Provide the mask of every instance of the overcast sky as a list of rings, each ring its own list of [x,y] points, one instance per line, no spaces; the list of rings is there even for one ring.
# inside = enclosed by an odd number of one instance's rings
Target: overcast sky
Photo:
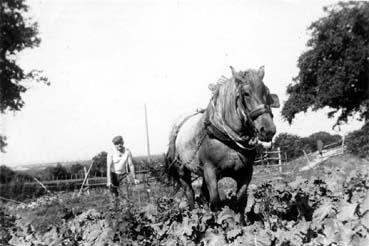
[[[207,106],[211,94],[207,85],[216,81],[221,75],[230,76],[230,64],[240,71],[265,65],[265,82],[272,92],[278,94],[282,103],[287,99],[285,92],[287,86],[298,73],[296,65],[299,55],[306,50],[305,44],[309,37],[308,25],[324,15],[322,8],[336,1],[253,1],[227,0],[221,1],[129,0],[29,0],[30,15],[39,25],[40,36],[42,40],[40,47],[23,51],[17,59],[26,70],[41,69],[51,82],[50,86],[35,83],[26,85],[29,89],[24,95],[25,107],[19,112],[2,115],[1,130],[8,138],[7,154],[1,154],[2,164],[13,165],[17,164],[89,159],[99,152],[110,149],[112,137],[121,134],[134,155],[146,155],[144,104],[147,103],[151,154],[160,154],[166,151],[170,127],[179,115]],[[299,114],[291,127],[280,118],[280,110],[274,110],[277,133],[286,132],[305,136],[321,130],[335,133],[331,128],[334,122],[328,120],[324,112]],[[359,124],[342,127],[346,131],[357,128]]]

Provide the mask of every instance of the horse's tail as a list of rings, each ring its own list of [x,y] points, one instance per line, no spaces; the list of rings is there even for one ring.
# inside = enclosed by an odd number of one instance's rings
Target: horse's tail
[[[167,152],[165,156],[165,171],[167,175],[169,182],[173,184],[179,184],[180,179],[178,171],[176,168],[175,162],[177,161],[177,155],[175,145],[178,133],[180,128],[182,124],[177,124],[173,126],[173,127],[169,137],[169,141],[168,148]]]

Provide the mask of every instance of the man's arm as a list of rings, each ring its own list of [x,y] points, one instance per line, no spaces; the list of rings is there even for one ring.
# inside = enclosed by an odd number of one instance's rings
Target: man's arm
[[[135,184],[137,184],[140,182],[136,179],[135,174],[135,167],[134,167],[132,155],[130,151],[129,150],[128,159],[128,163],[129,169],[130,171]]]
[[[111,154],[108,154],[107,157],[107,186],[110,186],[111,184],[111,172],[112,158]]]
[[[135,178],[135,168],[133,164],[132,155],[130,151],[129,150],[128,157],[128,161],[129,171],[130,171],[133,178],[134,180]]]

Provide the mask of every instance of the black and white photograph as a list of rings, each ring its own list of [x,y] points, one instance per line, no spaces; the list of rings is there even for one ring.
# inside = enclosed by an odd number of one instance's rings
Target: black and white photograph
[[[149,246],[153,245],[184,246],[200,245],[205,246],[240,245],[251,246],[369,246],[369,1],[300,0],[0,0],[0,246]]]

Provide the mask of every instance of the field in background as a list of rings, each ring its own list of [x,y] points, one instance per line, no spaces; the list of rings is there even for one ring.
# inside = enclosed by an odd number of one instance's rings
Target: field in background
[[[254,173],[252,183],[257,184],[267,179],[284,179],[292,176],[288,174],[295,173],[303,167],[311,166],[323,161],[333,153],[341,154],[340,149],[340,144],[338,141],[338,148],[336,143],[327,147],[334,147],[324,149],[324,158],[320,157],[317,152],[309,153],[304,156],[289,162],[285,162],[280,158],[284,155],[279,151],[267,151],[262,154],[263,158],[259,158],[259,162],[254,165]],[[37,180],[32,178],[26,181],[22,180],[0,185],[0,193],[2,197],[18,200],[31,199],[44,195],[48,192],[74,191],[81,190],[82,184],[86,175],[82,173],[72,173],[62,179],[50,178]],[[158,181],[166,183],[166,176],[164,173],[164,155],[154,155],[150,157],[144,156],[139,156],[134,158],[136,169],[136,174],[141,183],[134,192],[136,197],[141,197],[142,190],[148,190],[151,183]],[[82,189],[104,189],[106,185],[106,173],[100,173],[98,174],[90,172],[88,181]],[[32,165],[31,168],[34,168],[23,172],[30,175],[38,174],[49,165],[56,165],[56,163],[53,164],[49,163],[48,164]],[[92,162],[90,161],[83,161],[87,171]],[[61,163],[67,168],[71,165],[75,164],[75,162]]]

